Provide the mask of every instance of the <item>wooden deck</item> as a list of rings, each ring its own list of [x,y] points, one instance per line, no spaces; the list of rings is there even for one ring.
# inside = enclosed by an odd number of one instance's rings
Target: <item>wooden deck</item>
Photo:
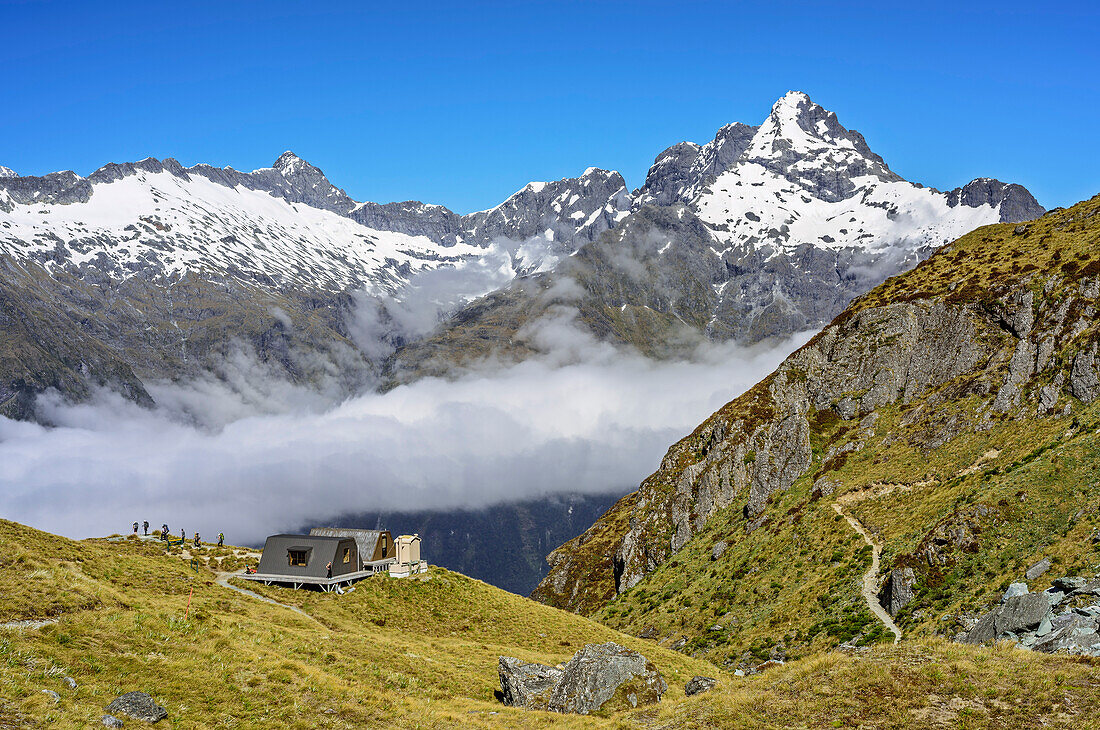
[[[287,584],[297,589],[307,586],[318,586],[323,592],[331,592],[340,586],[347,585],[370,576],[386,572],[393,559],[365,563],[366,569],[354,572],[338,575],[331,578],[296,575],[286,575],[262,573],[244,573],[233,576],[247,580],[261,582],[266,585],[279,584]]]

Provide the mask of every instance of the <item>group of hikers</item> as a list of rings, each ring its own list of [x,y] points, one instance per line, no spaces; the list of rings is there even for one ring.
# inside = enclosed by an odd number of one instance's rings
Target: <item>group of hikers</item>
[[[140,524],[137,522],[132,523],[133,535],[139,534],[139,529],[143,529],[145,537],[149,535],[150,523],[146,520]],[[160,539],[166,542],[171,542],[171,535],[167,522],[161,525],[160,535]],[[201,543],[200,534],[196,532],[193,539],[193,546],[200,549]],[[217,547],[223,547],[225,538],[224,533],[218,532]],[[186,543],[186,533],[182,528],[180,531],[180,544]]]

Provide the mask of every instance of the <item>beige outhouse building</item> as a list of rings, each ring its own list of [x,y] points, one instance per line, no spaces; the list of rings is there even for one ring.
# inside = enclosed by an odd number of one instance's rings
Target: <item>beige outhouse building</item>
[[[414,533],[413,535],[399,535],[394,542],[396,550],[395,560],[389,567],[389,573],[391,577],[407,577],[411,574],[427,572],[427,563],[421,560],[420,551],[421,538]]]

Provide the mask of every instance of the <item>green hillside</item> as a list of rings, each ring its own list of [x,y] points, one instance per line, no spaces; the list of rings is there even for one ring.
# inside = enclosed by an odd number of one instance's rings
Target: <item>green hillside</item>
[[[1042,718],[1056,727],[1100,710],[1095,662],[925,641],[851,654],[819,655],[750,677],[734,677],[707,663],[435,567],[424,580],[367,579],[345,596],[259,587],[277,606],[222,586],[213,572],[165,552],[158,544],[130,539],[71,541],[0,520],[0,727],[93,727],[117,694],[133,690],[149,692],[170,712],[159,726],[180,728],[585,727],[852,727],[871,721],[878,727],[935,726],[946,718],[961,727],[1029,727]],[[610,640],[643,651],[666,677],[671,687],[660,705],[602,717],[567,716],[503,707],[495,698],[498,654],[551,663],[561,662],[584,644]],[[682,685],[695,673],[719,677],[719,688],[706,694],[685,698]],[[12,625],[17,620],[53,621],[37,627]],[[57,692],[56,702],[42,690]]]
[[[1030,583],[1033,590],[1046,588],[1054,577],[1100,573],[1100,380],[1096,372],[1100,295],[1100,196],[1026,224],[986,226],[945,247],[911,272],[894,278],[862,297],[767,379],[723,408],[670,450],[658,470],[584,534],[551,554],[551,571],[534,596],[725,666],[748,666],[772,656],[794,658],[844,643],[867,644],[893,639],[858,593],[873,550],[843,517],[852,516],[882,548],[881,576],[907,568],[914,570],[914,597],[895,618],[906,639],[930,636],[954,637],[1040,558],[1050,558],[1053,568]]]

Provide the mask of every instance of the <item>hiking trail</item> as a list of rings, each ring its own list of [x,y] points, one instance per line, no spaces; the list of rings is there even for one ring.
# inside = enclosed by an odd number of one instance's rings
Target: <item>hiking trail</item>
[[[858,520],[846,513],[837,501],[831,505],[838,515],[842,516],[872,549],[872,564],[869,570],[863,575],[861,593],[871,611],[894,635],[894,644],[898,643],[902,637],[902,633],[886,610],[879,602],[877,596],[879,579],[880,559],[882,545],[872,539],[871,535]]]

